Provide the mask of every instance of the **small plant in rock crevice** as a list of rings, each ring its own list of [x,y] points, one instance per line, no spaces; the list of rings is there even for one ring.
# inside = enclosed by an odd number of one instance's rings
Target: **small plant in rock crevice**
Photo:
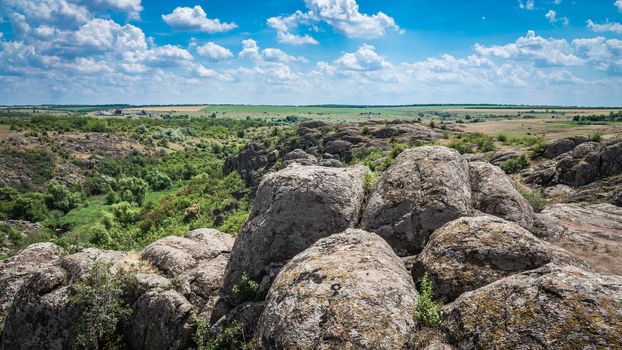
[[[434,300],[434,294],[433,287],[426,272],[423,277],[420,287],[420,293],[414,312],[414,317],[418,328],[426,328],[437,327],[441,324],[442,318],[442,303]]]
[[[244,272],[241,278],[239,283],[234,286],[232,290],[234,294],[240,296],[246,301],[252,301],[257,299],[257,292],[259,288],[259,283],[254,280],[248,272]]]

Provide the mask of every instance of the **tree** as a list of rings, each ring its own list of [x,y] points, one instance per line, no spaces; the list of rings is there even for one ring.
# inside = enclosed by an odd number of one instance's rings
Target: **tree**
[[[34,222],[44,220],[47,213],[47,208],[41,195],[39,194],[34,194],[32,195],[21,195],[17,197],[13,204],[11,211],[11,217],[14,219],[20,219],[29,221]]]
[[[166,174],[159,171],[155,170],[147,173],[146,179],[150,186],[153,191],[159,191],[167,189],[172,186],[172,181],[170,177]]]
[[[72,192],[64,185],[59,182],[55,180],[49,182],[45,201],[48,208],[52,210],[59,210],[66,213],[75,208],[80,204],[81,198],[80,193]]]
[[[126,177],[121,179],[120,179],[118,183],[119,187],[119,196],[122,201],[133,202],[137,204],[138,206],[142,206],[147,191],[149,186],[145,181],[139,178],[135,177]]]

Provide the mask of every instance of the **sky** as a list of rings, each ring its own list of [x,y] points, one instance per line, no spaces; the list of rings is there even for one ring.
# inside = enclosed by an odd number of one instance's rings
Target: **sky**
[[[0,0],[0,104],[272,104],[300,105],[315,104],[381,104],[482,103],[583,106],[622,106],[622,0],[279,0],[191,0]]]

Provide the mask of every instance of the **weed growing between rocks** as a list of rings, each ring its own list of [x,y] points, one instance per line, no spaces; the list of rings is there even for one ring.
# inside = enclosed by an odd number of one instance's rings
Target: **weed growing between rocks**
[[[420,289],[420,293],[414,313],[414,317],[418,328],[430,328],[437,327],[441,324],[442,316],[442,303],[434,300],[434,294],[433,287],[426,272],[421,282]]]
[[[256,300],[257,296],[257,292],[260,285],[246,272],[244,272],[241,278],[240,282],[233,287],[233,293],[240,296],[246,301],[251,301]]]
[[[242,325],[239,321],[235,321],[228,327],[224,329],[222,333],[215,334],[211,332],[209,324],[206,320],[199,318],[196,319],[197,329],[194,339],[198,350],[248,350],[252,349],[251,341],[246,339],[244,334]]]
[[[518,185],[517,189],[521,194],[529,203],[532,207],[534,211],[539,213],[545,208],[547,203],[543,190],[541,189],[532,190]]]

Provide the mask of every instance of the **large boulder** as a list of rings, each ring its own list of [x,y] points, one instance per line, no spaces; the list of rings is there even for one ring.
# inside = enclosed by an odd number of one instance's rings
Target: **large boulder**
[[[474,208],[486,213],[490,214],[515,222],[528,229],[533,228],[534,220],[534,213],[531,206],[527,201],[516,189],[513,183],[510,179],[500,168],[489,163],[479,162],[469,163],[471,187],[473,204]]]
[[[390,244],[399,255],[410,255],[419,253],[433,231],[450,221],[471,214],[471,194],[468,163],[455,151],[445,147],[421,147],[403,151],[383,174],[374,187],[370,196],[361,221],[361,228],[379,234]]]
[[[0,349],[65,349],[73,347],[80,323],[79,311],[72,302],[72,283],[82,282],[96,261],[113,265],[123,257],[123,253],[93,249],[88,249],[81,252],[62,258],[59,262],[47,267],[42,267],[34,274],[30,275],[14,297],[14,302],[6,319],[1,341]]]
[[[420,281],[425,273],[429,273],[429,277],[434,287],[436,297],[448,301],[452,301],[465,292],[477,289],[507,276],[521,272],[538,268],[552,262],[590,269],[583,261],[565,250],[539,239],[523,228],[512,222],[490,216],[460,218],[447,224],[435,232],[421,254],[416,259],[412,271],[414,281]]]
[[[585,271],[576,267],[548,265],[539,269],[508,277],[476,290],[465,294],[444,308],[442,327],[452,344],[461,349],[614,349],[622,348],[622,278],[618,276],[607,276]]]
[[[225,271],[234,240],[231,235],[212,229],[198,229],[189,232],[183,237],[177,237],[173,236],[164,238],[153,243],[143,250],[141,257],[163,272],[167,277],[175,279],[178,284],[177,290],[185,299],[185,303],[190,303],[196,313],[207,319],[211,319],[211,312],[217,302]],[[155,305],[175,305],[180,303],[178,295],[169,293],[165,297],[169,299],[168,304],[162,304],[162,300],[157,299]],[[161,296],[151,296],[150,299]],[[152,303],[151,299],[147,304]]]
[[[560,139],[553,141],[549,142],[545,147],[543,156],[550,159],[558,157],[558,156],[571,151],[577,146],[588,141],[588,138],[580,136],[574,136],[576,137],[571,137]]]
[[[240,280],[244,273],[248,273],[254,279],[259,281],[268,274],[267,267],[271,264],[282,264],[320,239],[354,226],[357,222],[365,194],[363,186],[365,167],[331,168],[315,166],[302,166],[295,164],[283,170],[265,176],[258,189],[254,207],[247,222],[237,236],[225,277],[224,286],[225,295],[229,300],[236,299],[232,289]],[[235,300],[233,304],[238,305],[243,300]]]
[[[417,293],[410,277],[403,264],[384,240],[377,235],[360,230],[352,229],[320,240],[308,249],[294,257],[280,272],[269,292],[265,309],[259,320],[255,339],[258,349],[402,349],[416,328],[412,315],[417,299]]]
[[[36,273],[59,262],[62,254],[62,248],[52,243],[38,243],[28,247],[9,259],[0,262],[0,335],[4,325],[4,321],[13,303],[15,296],[24,283]]]

